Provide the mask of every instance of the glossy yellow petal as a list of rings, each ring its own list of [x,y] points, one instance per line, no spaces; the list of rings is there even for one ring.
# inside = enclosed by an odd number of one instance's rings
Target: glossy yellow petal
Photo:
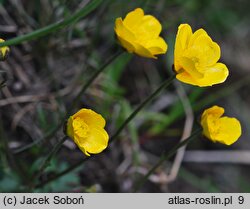
[[[92,127],[92,126],[101,128],[105,128],[104,127],[106,123],[104,118],[99,114],[90,109],[86,109],[84,108],[82,109],[72,116],[74,119],[78,117],[82,118],[85,122],[88,125]]]
[[[216,141],[228,145],[230,145],[237,141],[238,139],[241,135],[241,127],[240,122],[235,118],[223,117],[219,119],[220,126],[219,127],[219,131],[216,137]]]
[[[209,138],[213,141],[215,142],[215,134],[217,134],[218,130],[218,126],[217,122],[220,117],[224,114],[224,108],[220,107],[215,105],[215,106],[212,107],[205,110],[202,115],[201,120],[201,124],[203,128],[203,134]]]
[[[183,71],[185,71],[189,74],[190,74],[191,77],[198,79],[202,79],[204,76],[204,74],[200,73],[196,67],[194,62],[190,59],[186,57],[180,57],[179,60],[182,66],[182,68],[180,68],[185,70]]]
[[[104,129],[92,128],[90,131],[89,137],[86,138],[79,143],[79,147],[80,149],[84,149],[84,151],[90,154],[96,154],[101,152],[107,147],[108,143],[109,137],[107,133]]]
[[[188,44],[188,48],[193,46],[194,45],[194,41],[196,41],[196,39],[200,36],[208,36],[207,32],[203,29],[199,29],[193,33],[189,40]]]
[[[176,75],[176,78],[180,81],[189,84],[201,87],[211,86],[217,84],[222,83],[225,81],[229,74],[229,72],[226,66],[222,63],[217,63],[213,66],[205,69],[205,72],[203,78],[199,79],[196,78],[191,76],[189,73],[185,72],[180,73]]]
[[[120,36],[124,37],[124,36],[128,38],[130,40],[135,39],[135,35],[134,37],[133,31],[132,33],[123,23],[122,19],[120,18],[116,18],[115,24],[115,28],[114,29],[117,35]]]
[[[150,39],[154,39],[158,37],[162,29],[162,27],[159,21],[154,17],[150,15],[145,15],[142,19],[141,23],[140,24],[135,30],[136,35],[139,41],[141,40]]]
[[[0,61],[2,61],[6,59],[8,55],[10,50],[8,46],[3,46],[5,47],[0,47]],[[0,38],[0,43],[5,42],[5,40],[1,39]]]
[[[221,55],[220,50],[220,48],[218,44],[212,41],[212,40],[209,36],[205,35],[201,35],[195,39],[193,45],[191,45],[184,55],[197,61],[198,65],[201,67],[205,67],[213,65],[218,61]]]
[[[180,73],[177,73],[176,75],[176,79],[177,79],[182,82],[185,83],[193,85],[197,85],[197,81],[192,78],[194,77],[189,76],[191,75],[184,71]]]
[[[118,39],[123,47],[127,49],[128,52],[134,52],[135,50],[135,46],[134,48],[135,43],[135,39],[136,39],[134,35],[130,30],[125,27],[121,18],[117,18],[115,22],[115,31]]]
[[[224,110],[222,107],[214,106],[212,107],[207,109],[203,112],[201,120],[201,125],[203,128],[203,134],[209,139],[214,142],[218,142],[223,144],[230,145],[237,141],[241,134],[241,127],[240,123],[236,118],[222,117]]]
[[[202,79],[198,80],[197,81],[197,85],[201,87],[210,86],[214,85],[215,84],[223,83],[227,78],[229,74],[228,68],[227,68],[225,64],[221,63],[217,63],[213,66],[209,67],[205,69],[204,77]]]
[[[162,29],[162,27],[158,20],[154,17],[150,15],[144,15],[144,10],[138,8],[133,11],[127,14],[123,22],[122,18],[117,18],[115,24],[115,31],[117,38],[120,43],[127,51],[131,53],[135,53],[141,56],[149,58],[156,58],[155,54],[156,55],[166,53],[167,49],[167,44],[159,35]]]
[[[177,36],[176,37],[175,50],[177,50],[177,52],[181,52],[185,50],[186,48],[187,50],[188,44],[192,35],[192,30],[190,26],[191,25],[185,24],[181,24],[178,28]]]
[[[156,59],[157,57],[152,54],[150,50],[144,47],[143,45],[137,44],[136,46],[135,53],[143,57],[149,58],[153,58]]]
[[[67,136],[68,136],[73,139],[74,137],[73,121],[73,120],[72,116],[68,119],[66,127],[66,132]]]
[[[122,46],[130,53],[132,53],[136,51],[136,50],[135,46],[138,45],[134,43],[131,41],[130,42],[124,39],[120,36],[117,35],[117,38]],[[133,44],[132,46],[132,42]]]
[[[218,44],[211,39],[204,29],[200,29],[192,33],[191,27],[187,24],[181,24],[178,29],[178,32],[176,38],[174,56],[174,68],[177,74],[176,77],[179,80],[185,83],[202,87],[210,86],[221,83],[225,81],[229,73],[227,67],[223,64],[218,62],[221,55],[220,48]]]
[[[67,124],[66,130],[66,134],[71,138],[72,138],[77,145],[82,151],[82,152],[88,156],[90,152],[91,153],[95,154],[100,152],[106,148],[108,144],[109,137],[107,133],[104,128],[105,124],[105,120],[101,115],[97,113],[92,110],[83,108],[68,119]]]
[[[155,39],[154,38],[151,42],[150,40],[146,45],[146,47],[151,53],[152,54],[165,54],[167,50],[168,47],[166,43],[163,39],[164,38],[159,37]]]
[[[179,64],[179,57],[182,57],[183,53],[187,48],[189,41],[192,35],[192,31],[191,27],[187,24],[182,24],[178,27],[178,31],[176,37],[174,53],[174,60],[175,70],[177,71],[182,67]]]
[[[142,20],[144,15],[144,11],[140,8],[138,8],[133,11],[128,13],[124,19],[124,21],[123,22],[126,27],[133,31],[135,29],[139,26]]]
[[[88,136],[89,132],[89,127],[85,121],[86,121],[86,119],[81,117],[77,117],[73,120],[72,124],[74,132],[74,135],[78,137],[79,138],[86,138]]]
[[[214,134],[217,133],[217,125],[214,123],[216,122],[212,116],[205,116],[207,117],[203,117],[201,121],[201,124],[203,128],[203,135],[207,137],[209,139],[214,142],[216,142]]]
[[[205,110],[202,115],[202,119],[210,115],[211,115],[215,118],[219,118],[223,115],[225,111],[224,108],[220,107],[216,105],[214,105],[214,106],[210,108]]]

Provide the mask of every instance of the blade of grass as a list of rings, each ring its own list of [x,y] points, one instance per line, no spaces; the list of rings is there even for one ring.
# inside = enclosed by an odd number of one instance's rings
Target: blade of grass
[[[181,101],[180,100],[170,109],[169,114],[165,121],[162,122],[157,124],[150,129],[150,133],[154,134],[158,134],[162,132],[162,131],[168,129],[166,128],[176,120],[181,117],[184,116],[184,109]],[[200,88],[194,88],[194,89],[188,98],[191,103],[194,103],[204,91],[204,89]]]
[[[213,193],[216,192],[220,192],[220,189],[214,184],[210,178],[208,179],[204,179],[197,176],[191,172],[184,168],[180,168],[179,173],[180,178],[187,182],[191,185],[201,190],[203,191],[201,192],[209,192]]]
[[[98,7],[102,2],[102,0],[92,0],[83,8],[79,10],[71,16],[62,21],[60,21],[56,23],[54,23],[43,28],[41,28],[30,33],[20,36],[17,37],[0,43],[0,47],[14,45],[19,44],[25,41],[29,41],[46,35],[50,33],[54,32],[67,26],[71,24],[72,23],[74,23],[80,19],[86,16]]]

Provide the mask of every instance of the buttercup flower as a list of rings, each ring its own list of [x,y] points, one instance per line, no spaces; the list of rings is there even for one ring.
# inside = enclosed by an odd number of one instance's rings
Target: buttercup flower
[[[152,58],[156,58],[155,54],[156,55],[161,54],[165,54],[167,50],[167,45],[165,41],[159,35],[162,29],[162,27],[158,20],[154,17],[150,15],[144,15],[144,11],[140,8],[138,8],[133,11],[127,14],[124,20],[120,17],[116,19],[115,23],[115,27],[114,29],[118,40],[123,47],[130,53],[135,53],[143,57]]]
[[[96,154],[101,152],[107,147],[108,143],[109,137],[107,133],[104,128],[106,123],[104,118],[99,114],[98,114],[92,110],[88,109],[82,109],[76,113],[69,118],[67,122],[66,132],[69,137],[72,138],[77,145],[85,155],[90,156],[90,154]]]
[[[0,61],[1,61],[5,60],[10,50],[8,46],[3,46],[5,47],[1,47],[0,50]],[[6,41],[4,40],[0,38],[0,43]]]
[[[204,29],[199,29],[193,33],[190,25],[186,24],[181,24],[178,29],[175,45],[174,58],[174,68],[177,74],[176,78],[181,81],[188,84],[200,86],[200,87],[211,86],[215,84],[223,83],[226,79],[229,73],[227,68],[225,64],[218,62],[220,55],[220,48],[218,44],[211,39]]]
[[[218,142],[223,144],[230,145],[237,141],[237,140],[241,135],[241,126],[239,121],[235,118],[225,117],[221,117],[224,113],[224,108],[218,106],[214,106],[212,107],[207,109],[203,112],[201,120],[201,124],[203,128],[203,134],[208,138],[214,142]]]

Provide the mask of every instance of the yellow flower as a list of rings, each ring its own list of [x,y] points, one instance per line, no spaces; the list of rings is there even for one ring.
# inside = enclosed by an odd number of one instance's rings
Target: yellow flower
[[[88,109],[82,109],[76,113],[69,118],[67,122],[66,132],[69,137],[72,138],[77,145],[85,155],[90,156],[90,154],[96,154],[101,152],[107,147],[108,143],[109,137],[107,133],[104,128],[106,123],[104,118],[99,114],[98,114],[92,110]]]
[[[144,11],[140,8],[138,8],[133,11],[127,14],[124,20],[120,17],[116,19],[115,23],[115,27],[114,29],[118,40],[123,47],[130,53],[135,53],[143,57],[152,58],[158,58],[154,55],[165,54],[167,50],[167,45],[165,41],[159,35],[162,29],[162,27],[158,20],[154,17],[150,15],[144,15]]]
[[[5,47],[1,47],[0,50],[0,61],[1,61],[5,60],[10,50],[8,46],[3,46]],[[0,43],[6,41],[4,40],[0,38]]]
[[[223,83],[226,79],[229,73],[227,68],[225,64],[218,62],[220,55],[220,48],[218,44],[211,39],[204,29],[199,29],[193,33],[190,25],[186,24],[181,24],[178,29],[178,32],[176,38],[174,56],[174,67],[177,74],[176,78],[181,81],[188,84],[200,86],[200,87],[211,86],[215,84]]]
[[[207,109],[203,112],[201,120],[201,124],[203,128],[203,134],[208,138],[214,142],[218,142],[223,144],[230,145],[237,141],[237,140],[241,135],[241,126],[239,121],[235,118],[225,117],[221,117],[224,113],[224,108],[218,106],[214,106],[212,107]]]

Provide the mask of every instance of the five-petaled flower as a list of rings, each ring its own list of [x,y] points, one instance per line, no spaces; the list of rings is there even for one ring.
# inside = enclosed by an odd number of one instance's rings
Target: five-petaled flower
[[[3,46],[5,47],[0,47],[0,61],[1,61],[5,60],[8,55],[8,54],[10,50],[8,46]],[[1,43],[6,41],[0,38],[0,43]]]
[[[223,144],[230,145],[237,141],[238,139],[241,135],[241,126],[239,121],[235,118],[225,117],[227,116],[221,117],[224,113],[224,108],[218,106],[214,106],[212,107],[207,109],[203,112],[201,120],[201,124],[203,128],[203,134],[208,138],[214,142],[218,142]]]
[[[140,8],[138,8],[133,11],[127,14],[124,20],[120,17],[116,19],[115,24],[115,28],[114,28],[117,38],[119,42],[127,51],[131,53],[135,53],[143,57],[152,58],[158,58],[154,55],[165,54],[167,50],[167,45],[165,41],[159,35],[162,29],[160,22],[156,18],[151,15],[144,15],[144,11]]]
[[[186,24],[181,24],[178,29],[178,32],[176,38],[174,54],[174,68],[177,74],[176,78],[181,81],[188,84],[200,86],[200,87],[211,86],[215,84],[223,83],[226,79],[229,73],[227,68],[225,64],[218,62],[220,58],[220,48],[218,44],[211,39],[204,29],[199,29],[193,33],[190,25]]]
[[[98,114],[92,110],[83,108],[69,118],[67,122],[66,132],[69,137],[72,138],[77,145],[85,155],[90,156],[90,154],[96,154],[101,152],[107,147],[108,143],[109,137],[107,133],[104,128],[106,123],[104,118],[99,114]]]

